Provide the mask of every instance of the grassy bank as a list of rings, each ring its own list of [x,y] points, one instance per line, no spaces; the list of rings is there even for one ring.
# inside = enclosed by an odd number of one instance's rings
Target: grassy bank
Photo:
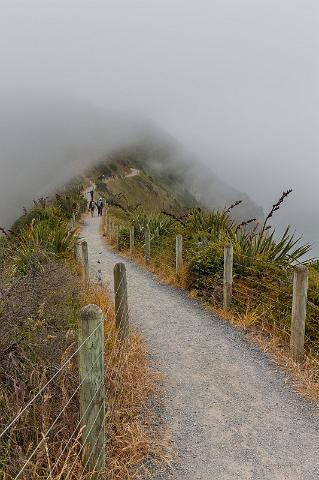
[[[144,344],[136,331],[131,332],[120,362],[118,356],[112,353],[121,351],[114,326],[113,307],[105,291],[93,286],[89,291],[84,291],[81,277],[81,270],[75,259],[75,253],[78,237],[72,223],[74,216],[78,221],[86,208],[86,201],[81,194],[82,186],[80,182],[74,182],[53,199],[40,199],[16,221],[11,230],[4,233],[0,240],[0,317],[1,325],[0,348],[0,433],[14,418],[19,417],[1,438],[0,478],[11,479],[27,464],[19,478],[30,479],[87,478],[81,459],[81,433],[79,429],[78,367],[76,356],[72,357],[77,347],[77,321],[80,308],[89,303],[96,303],[108,314],[105,326],[105,359],[108,365],[106,382],[108,386],[108,415],[105,420],[108,434],[107,452],[108,462],[106,475],[113,479],[131,479],[143,474],[145,478],[151,465],[154,469],[160,463],[166,451],[158,431],[155,436],[153,428],[154,424],[148,400],[156,391],[156,378],[148,364]],[[28,404],[43,387],[41,394],[28,406]]]
[[[174,214],[150,214],[141,208],[134,212],[127,212],[125,217],[118,207],[112,206],[109,211],[109,218],[119,225],[118,243],[113,236],[112,244],[125,254],[130,255],[139,263],[144,266],[145,230],[148,225],[151,232],[151,260],[147,267],[153,271],[164,281],[187,289],[191,296],[202,301],[207,308],[220,314],[233,323],[243,328],[258,342],[261,347],[270,352],[286,368],[293,374],[300,390],[309,397],[319,399],[319,273],[318,262],[306,262],[309,270],[309,285],[306,330],[306,355],[304,363],[300,365],[291,361],[289,355],[289,346],[294,265],[303,261],[304,255],[309,253],[310,247],[303,244],[287,229],[280,239],[270,225],[270,220],[290,192],[285,192],[279,201],[273,206],[266,219],[264,225],[256,225],[253,219],[239,224],[233,220],[232,210],[236,208],[236,204],[223,211],[205,212],[198,208],[186,211],[181,217]],[[224,246],[230,243],[234,246],[234,271],[233,300],[231,311],[223,312],[223,288]],[[177,275],[175,271],[175,241],[177,233],[183,235],[183,271]],[[135,244],[133,253],[129,251],[129,227],[134,225],[135,235]]]

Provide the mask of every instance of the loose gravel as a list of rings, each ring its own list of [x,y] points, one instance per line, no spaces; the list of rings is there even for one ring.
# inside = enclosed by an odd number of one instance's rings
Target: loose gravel
[[[112,286],[114,264],[120,261],[125,263],[127,270],[130,319],[140,330],[147,344],[151,355],[158,368],[165,374],[163,419],[171,430],[178,456],[178,463],[155,480],[218,480],[222,479],[265,480],[313,480],[319,478],[319,420],[318,413],[313,406],[294,393],[287,377],[275,363],[250,343],[244,333],[221,319],[204,311],[197,302],[192,301],[181,291],[159,283],[153,276],[130,261],[112,252],[99,232],[100,219],[87,217],[80,235],[88,242],[91,276]]]

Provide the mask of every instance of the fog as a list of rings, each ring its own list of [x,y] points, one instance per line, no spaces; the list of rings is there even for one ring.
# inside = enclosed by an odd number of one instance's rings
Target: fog
[[[128,141],[136,134],[136,119],[149,118],[176,138],[229,184],[247,193],[266,210],[285,188],[292,187],[295,192],[276,218],[279,226],[290,222],[308,240],[314,242],[319,238],[318,213],[318,165],[319,142],[317,133],[319,105],[318,85],[319,7],[317,0],[30,0],[0,0],[0,23],[1,99],[0,123],[1,201],[1,223],[9,220],[7,204],[16,206],[51,189],[72,173],[110,148]],[[59,127],[52,127],[50,120],[59,118],[55,106],[65,110]],[[22,104],[26,119],[20,114]]]

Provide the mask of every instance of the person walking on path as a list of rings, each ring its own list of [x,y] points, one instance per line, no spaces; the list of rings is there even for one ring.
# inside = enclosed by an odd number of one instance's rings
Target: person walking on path
[[[99,199],[96,204],[97,206],[98,212],[98,216],[102,216],[103,212],[103,208],[104,206],[102,198],[99,198]]]
[[[89,205],[88,209],[91,214],[92,218],[94,215],[95,205],[96,205],[94,201],[92,199],[89,203]]]

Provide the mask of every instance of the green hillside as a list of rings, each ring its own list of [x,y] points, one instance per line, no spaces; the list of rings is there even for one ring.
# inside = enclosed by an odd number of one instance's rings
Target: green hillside
[[[157,130],[156,135],[151,133],[134,145],[117,151],[105,158],[95,167],[88,172],[89,177],[94,179],[98,186],[98,190],[105,195],[125,194],[127,203],[131,205],[141,202],[147,210],[157,212],[163,209],[170,209],[172,213],[184,208],[191,208],[199,206],[209,211],[221,210],[239,201],[238,207],[231,214],[240,222],[255,218],[262,223],[264,216],[263,210],[259,207],[245,194],[234,189],[217,177],[209,167],[188,153],[183,151],[180,145],[173,139],[162,133],[160,137]],[[139,170],[140,175],[133,177],[129,176],[132,170]],[[125,201],[124,197],[121,202]]]
[[[180,204],[169,191],[160,185],[157,184],[141,170],[139,174],[131,177],[121,177],[108,180],[106,184],[107,190],[112,194],[120,197],[124,206],[130,207],[130,206],[134,207],[138,204],[141,204],[146,210],[156,212],[163,210],[172,210],[174,211],[180,208]],[[104,187],[99,183],[100,189]]]

